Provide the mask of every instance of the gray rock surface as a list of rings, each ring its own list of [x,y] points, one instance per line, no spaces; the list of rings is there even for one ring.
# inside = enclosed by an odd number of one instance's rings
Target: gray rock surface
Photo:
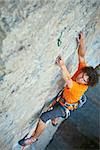
[[[55,64],[55,59],[59,54],[62,55],[71,74],[75,72],[78,62],[77,60],[76,41],[75,39],[80,31],[80,30],[84,31],[86,40],[86,60],[88,64],[94,66],[94,67],[100,63],[99,57],[100,39],[100,22],[99,15],[100,11],[99,4],[100,2],[97,0],[82,0],[39,0],[0,0],[0,136],[0,146],[1,150],[11,150],[15,146],[17,141],[25,135],[28,131],[32,132],[36,125],[39,116],[45,103],[46,105],[55,94],[63,87],[63,83],[60,72],[59,68]],[[44,148],[52,137],[53,132],[47,141],[43,142]],[[37,150],[41,149],[41,146],[37,146]]]

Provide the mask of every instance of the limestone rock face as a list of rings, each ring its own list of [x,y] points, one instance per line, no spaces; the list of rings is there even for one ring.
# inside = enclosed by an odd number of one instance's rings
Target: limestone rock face
[[[84,32],[86,40],[86,60],[88,64],[94,66],[94,67],[100,63],[99,59],[100,37],[100,27],[99,16],[100,12],[99,5],[99,1],[95,0],[82,0],[84,1],[78,0],[1,0],[0,3],[0,136],[0,146],[2,150],[12,150],[14,146],[17,141],[30,130],[35,127],[37,120],[45,103],[48,103],[53,96],[62,88],[63,84],[60,72],[59,67],[55,65],[55,61],[56,57],[60,54],[64,59],[69,70],[72,75],[75,71],[77,67],[78,62],[77,57],[77,45],[75,39],[80,31]],[[43,147],[44,149],[49,140],[44,143]]]

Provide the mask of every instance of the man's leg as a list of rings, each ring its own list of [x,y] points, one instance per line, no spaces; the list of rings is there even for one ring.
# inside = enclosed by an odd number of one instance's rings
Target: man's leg
[[[37,139],[39,137],[46,127],[46,123],[44,122],[40,119],[35,130],[32,134],[32,138],[35,139]]]
[[[51,120],[53,126],[56,126],[58,123],[59,118],[58,117]]]
[[[34,132],[33,132],[31,137],[26,139],[23,141],[22,140],[22,144],[19,145],[26,145],[24,146],[31,144],[36,141],[37,138],[39,137],[46,127],[46,123],[50,118],[52,120],[59,117],[63,117],[65,114],[64,109],[63,111],[60,105],[55,107],[51,110],[43,113],[42,114],[40,117],[40,119]]]
[[[46,123],[49,119],[53,122],[52,123],[56,124],[58,121],[59,117],[63,117],[65,115],[65,111],[61,109],[61,107],[59,104],[56,108],[56,105],[52,110],[42,113],[42,116],[41,114],[40,119],[35,130],[32,134],[32,138],[35,139],[37,139],[39,137],[46,127],[47,126]]]
[[[29,145],[36,141],[40,135],[44,130],[46,127],[46,123],[45,123],[40,119],[35,130],[35,132],[34,130],[30,138],[28,138],[23,141],[23,145],[26,145],[24,146]]]

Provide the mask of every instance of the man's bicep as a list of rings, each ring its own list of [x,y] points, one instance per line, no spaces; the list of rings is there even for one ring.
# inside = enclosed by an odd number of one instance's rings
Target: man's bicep
[[[83,67],[87,66],[87,65],[84,58],[82,57],[79,58],[78,70],[82,69]]]

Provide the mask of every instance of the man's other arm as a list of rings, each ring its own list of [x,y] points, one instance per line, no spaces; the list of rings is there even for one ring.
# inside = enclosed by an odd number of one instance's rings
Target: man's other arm
[[[82,32],[80,32],[79,37],[77,40],[79,45],[78,50],[78,57],[79,63],[82,63],[80,62],[85,63],[85,52],[86,54],[85,45],[84,36]]]
[[[69,88],[71,88],[73,84],[70,73],[68,71],[65,64],[64,63],[63,59],[59,56],[58,56],[56,60],[56,64],[58,64],[61,69],[62,75],[63,78]]]

